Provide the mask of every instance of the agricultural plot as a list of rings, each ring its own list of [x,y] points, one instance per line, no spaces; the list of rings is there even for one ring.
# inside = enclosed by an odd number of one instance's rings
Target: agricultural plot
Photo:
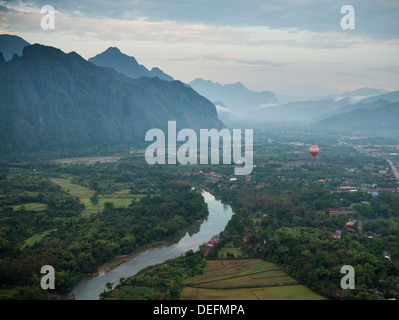
[[[28,211],[37,211],[46,210],[47,208],[47,204],[41,203],[33,202],[31,203],[27,203],[19,205],[15,205],[11,207],[16,211],[24,209]]]
[[[233,248],[225,247],[226,248],[221,248],[218,253],[218,257],[219,259],[234,258],[241,258],[245,257],[245,253],[241,252],[243,251],[237,248]]]
[[[84,200],[88,200],[94,195],[95,191],[83,186],[71,183],[69,179],[53,178],[54,179],[50,179],[53,183],[57,184],[66,191],[70,193],[72,196],[77,197],[84,203]]]
[[[84,164],[94,164],[98,162],[101,163],[112,163],[117,161],[122,157],[120,156],[106,156],[102,157],[87,157],[69,158],[59,159],[53,160],[58,163],[69,164],[83,163]]]
[[[297,281],[288,275],[276,265],[259,259],[238,259],[236,260],[209,260],[203,275],[188,279],[184,283],[182,295],[182,300],[200,300],[207,299],[211,300],[218,299],[249,300],[280,299],[287,300],[291,299],[295,300],[308,299],[325,299],[314,293],[308,288],[297,283]]]
[[[54,229],[38,233],[29,238],[25,240],[24,244],[22,245],[20,249],[24,249],[26,247],[32,246],[37,242],[38,242],[47,235],[51,232],[56,230],[57,229]]]
[[[115,207],[126,207],[130,205],[132,201],[138,201],[146,195],[138,194],[130,194],[128,189],[117,191],[111,194],[102,195],[98,195],[98,204],[93,204],[90,198],[94,196],[95,191],[83,186],[71,183],[69,179],[54,178],[50,180],[62,187],[65,191],[69,192],[73,196],[78,197],[85,206],[86,207],[82,214],[85,215],[89,215],[97,212],[103,210],[105,202],[112,202]]]

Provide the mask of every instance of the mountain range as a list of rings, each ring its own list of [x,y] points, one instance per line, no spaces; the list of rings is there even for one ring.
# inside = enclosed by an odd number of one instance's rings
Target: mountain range
[[[329,100],[338,98],[349,97],[354,97],[359,99],[383,94],[388,93],[388,91],[381,89],[370,88],[362,87],[351,91],[347,91],[339,94],[332,94],[320,96],[291,96],[279,94],[276,94],[276,96],[280,102],[280,104],[285,104],[291,102],[316,101]]]
[[[163,80],[168,81],[174,81],[173,77],[169,76],[160,69],[155,67],[149,70],[144,66],[139,64],[135,58],[127,55],[121,52],[118,48],[114,47],[110,47],[105,51],[87,60],[98,66],[104,67],[108,67],[112,68],[116,71],[125,75],[133,79],[137,79],[141,77],[157,77]]]
[[[332,96],[280,103],[276,95],[269,91],[256,92],[248,89],[240,82],[226,85],[198,78],[188,84],[177,81],[158,68],[147,69],[134,58],[123,53],[117,48],[113,47],[87,60],[73,52],[67,54],[56,48],[36,44],[31,45],[20,37],[8,35],[0,35],[0,145],[0,152],[51,150],[55,151],[67,149],[87,149],[98,151],[105,148],[121,146],[143,145],[146,131],[151,128],[167,129],[167,120],[176,120],[178,129],[222,128],[228,125],[240,123],[265,125],[269,123],[280,124],[288,123],[364,133],[399,134],[398,113],[399,91],[389,92],[382,89],[362,88]]]
[[[298,101],[279,103],[278,97],[282,97],[282,101],[289,101],[289,97],[274,95],[271,91],[255,92],[250,90],[240,83],[222,85],[222,84],[198,78],[188,84],[195,90],[206,97],[215,104],[220,119],[229,126],[235,126],[245,123],[245,125],[292,124],[303,126],[312,125],[313,127],[334,129],[351,130],[358,133],[368,134],[371,127],[374,133],[387,134],[399,134],[399,127],[395,119],[399,117],[394,103],[399,102],[399,91],[389,92],[383,89],[379,89],[363,87],[352,91],[347,91],[337,95],[322,96],[318,98],[310,99],[303,97]]]
[[[203,128],[221,128],[225,125],[218,119],[215,105],[180,81],[167,81],[154,77],[142,77],[138,79],[132,79],[108,67],[100,67],[86,60],[74,52],[67,54],[56,48],[35,44],[24,47],[22,56],[6,61],[0,57],[0,81],[1,85],[0,98],[0,148],[3,152],[48,150],[55,151],[70,149],[87,149],[99,151],[103,148],[143,144],[146,131],[152,128],[167,129],[167,120],[176,121],[178,129],[187,127],[196,130]]]
[[[332,99],[291,102],[281,105],[264,108],[247,114],[244,118],[248,121],[283,123],[296,123],[301,124],[316,123],[333,116],[336,116],[340,114],[344,115],[349,112],[359,109],[374,109],[390,103],[394,103],[399,102],[399,91],[395,91],[382,94],[370,96],[357,96],[347,93],[346,96],[338,96]]]
[[[23,47],[30,45],[30,43],[29,43],[20,37],[14,35],[4,34],[0,34],[0,51],[3,55],[5,61],[10,61],[15,53],[17,56],[21,56],[23,51]]]
[[[228,84],[224,85],[207,80],[198,78],[188,84],[190,86],[200,94],[204,96],[211,101],[222,103],[235,117],[239,118],[250,112],[254,112],[260,108],[271,105],[278,105],[279,101],[272,92],[268,91],[257,92],[249,90],[241,83]]]
[[[315,126],[319,128],[328,128],[343,132],[349,132],[353,134],[360,134],[369,136],[382,135],[392,135],[397,136],[399,133],[399,102],[392,103],[385,100],[380,100],[369,104],[363,104],[356,109],[343,113],[331,116],[316,123]]]

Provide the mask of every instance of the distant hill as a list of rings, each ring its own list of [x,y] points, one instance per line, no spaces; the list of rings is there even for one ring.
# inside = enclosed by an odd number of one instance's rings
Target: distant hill
[[[213,102],[218,101],[223,103],[238,117],[268,105],[278,105],[279,102],[273,93],[269,91],[255,92],[248,89],[239,82],[234,84],[229,84],[223,85],[219,83],[215,83],[209,80],[205,80],[198,78],[188,84],[200,94]]]
[[[13,35],[4,34],[0,34],[0,51],[3,55],[5,61],[10,61],[15,53],[17,56],[21,56],[23,51],[23,47],[30,45],[30,43],[29,43],[20,37]]]
[[[215,101],[214,104],[216,108],[218,115],[219,119],[225,123],[227,125],[232,124],[232,123],[237,121],[238,120],[236,116],[234,114],[223,102],[219,101]]]
[[[395,91],[376,96],[365,98],[367,99],[362,100],[363,103],[372,103],[378,100],[385,100],[389,101],[393,103],[395,102],[399,102],[399,91]]]
[[[312,107],[308,102],[306,105],[303,103],[290,103],[280,107],[276,107],[272,106],[268,108],[263,109],[247,115],[247,118],[257,121],[274,122],[288,123],[303,122],[308,122],[310,118],[318,114],[323,114],[329,110],[329,109],[321,104],[314,104]]]
[[[177,121],[178,129],[189,128],[196,130],[203,128],[221,128],[225,125],[218,119],[215,105],[179,81],[165,81],[158,78],[149,78],[131,79],[109,68],[99,67],[84,59],[75,52],[67,54],[56,48],[36,44],[24,48],[22,57],[6,62],[0,59],[0,152],[50,151],[87,149],[98,152],[104,148],[143,144],[146,131],[152,128],[166,129],[168,120]]]
[[[105,51],[99,54],[94,57],[87,59],[91,62],[98,66],[107,67],[112,68],[118,72],[123,74],[133,79],[137,79],[144,76],[147,77],[157,77],[163,80],[170,81],[174,81],[173,77],[169,76],[157,67],[152,68],[150,72],[145,66],[139,64],[135,58],[122,53],[118,48],[114,47],[110,47]]]
[[[329,117],[315,124],[317,127],[327,128],[349,132],[360,133],[369,135],[380,134],[399,134],[399,102],[394,103],[386,102],[383,106],[379,106],[374,108],[361,108]]]
[[[153,67],[150,71],[150,72],[151,77],[157,77],[163,80],[168,81],[173,81],[174,79],[174,78],[165,73],[160,69],[157,67]]]
[[[376,108],[385,105],[387,103],[399,102],[399,92],[397,91],[373,96],[341,96],[331,99],[290,102],[279,106],[272,106],[255,111],[246,115],[245,118],[252,121],[280,122],[299,123],[303,124],[317,122],[329,117],[358,109],[368,108],[369,109]]]
[[[345,98],[338,101],[331,100],[311,101],[305,101],[291,102],[278,106],[272,106],[258,110],[248,114],[244,117],[248,120],[259,121],[289,123],[305,123],[313,121],[313,119],[320,117],[331,112],[335,109],[343,106],[349,103],[349,98]]]
[[[383,89],[377,89],[365,87],[364,87],[351,91],[345,92],[339,95],[345,97],[364,96],[372,96],[381,95],[389,92]]]
[[[383,89],[379,89],[363,87],[355,90],[348,91],[338,94],[332,94],[320,96],[289,96],[280,94],[276,94],[276,98],[277,97],[281,104],[285,104],[291,102],[317,101],[334,100],[342,99],[346,97],[353,97],[352,103],[365,99],[371,96],[375,96],[387,93],[390,93]]]
[[[353,104],[349,104],[344,106],[337,109],[333,109],[333,110],[327,113],[323,113],[320,117],[314,117],[313,121],[320,121],[323,119],[331,117],[335,115],[343,114],[352,111],[360,109],[374,109],[390,104],[391,102],[387,100],[383,100],[381,99],[370,103],[366,103],[362,102]]]

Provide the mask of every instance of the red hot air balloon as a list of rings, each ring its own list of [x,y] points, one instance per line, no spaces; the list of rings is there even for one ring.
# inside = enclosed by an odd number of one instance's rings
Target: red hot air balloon
[[[315,146],[311,146],[309,149],[309,151],[313,157],[314,158],[319,152],[319,147]]]

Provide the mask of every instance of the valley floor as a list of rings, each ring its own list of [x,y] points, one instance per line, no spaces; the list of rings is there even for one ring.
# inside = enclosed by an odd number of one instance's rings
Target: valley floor
[[[188,279],[183,283],[182,300],[221,300],[225,299],[230,300],[323,300],[325,298],[313,292],[308,288],[300,284],[294,279],[288,275],[275,264],[259,259],[235,259],[233,260],[209,260],[205,269],[203,275]]]

